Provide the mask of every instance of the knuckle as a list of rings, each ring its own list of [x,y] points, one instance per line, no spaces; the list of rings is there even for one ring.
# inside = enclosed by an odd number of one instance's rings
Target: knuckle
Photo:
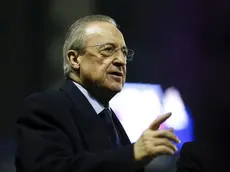
[[[143,134],[144,135],[148,135],[152,132],[150,131],[152,130],[148,129],[144,131]]]

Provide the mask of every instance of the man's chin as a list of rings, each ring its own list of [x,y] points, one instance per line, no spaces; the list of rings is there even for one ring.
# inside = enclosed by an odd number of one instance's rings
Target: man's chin
[[[105,91],[104,93],[108,95],[108,96],[112,98],[113,97],[122,90],[122,85],[118,86],[120,85],[114,85],[106,87],[105,88],[104,92]]]
[[[117,92],[117,93],[121,91],[123,87],[123,85],[119,83],[120,84],[116,83],[111,85],[107,88],[113,92]]]

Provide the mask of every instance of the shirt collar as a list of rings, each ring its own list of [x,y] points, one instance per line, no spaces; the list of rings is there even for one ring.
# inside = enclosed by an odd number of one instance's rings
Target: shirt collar
[[[98,114],[106,108],[103,104],[102,104],[89,93],[84,87],[77,83],[73,81],[73,82],[84,95],[87,99],[97,114]]]

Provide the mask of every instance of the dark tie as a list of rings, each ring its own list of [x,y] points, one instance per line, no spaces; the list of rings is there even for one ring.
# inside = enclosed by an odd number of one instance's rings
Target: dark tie
[[[103,120],[107,130],[110,138],[113,143],[116,146],[114,147],[119,147],[120,145],[120,140],[118,132],[115,126],[113,118],[113,113],[109,110],[111,109],[106,108],[99,114],[100,116]]]

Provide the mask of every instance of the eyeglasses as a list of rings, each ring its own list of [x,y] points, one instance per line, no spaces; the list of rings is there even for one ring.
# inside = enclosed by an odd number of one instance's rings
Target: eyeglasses
[[[99,52],[102,56],[107,57],[113,56],[116,53],[120,50],[121,50],[121,52],[125,55],[123,56],[127,59],[126,60],[130,61],[132,60],[134,55],[134,51],[131,49],[126,48],[128,47],[124,47],[120,48],[115,46],[114,44],[110,43],[106,43],[104,44],[99,44],[88,46],[87,46],[84,48],[91,47],[99,47]]]

